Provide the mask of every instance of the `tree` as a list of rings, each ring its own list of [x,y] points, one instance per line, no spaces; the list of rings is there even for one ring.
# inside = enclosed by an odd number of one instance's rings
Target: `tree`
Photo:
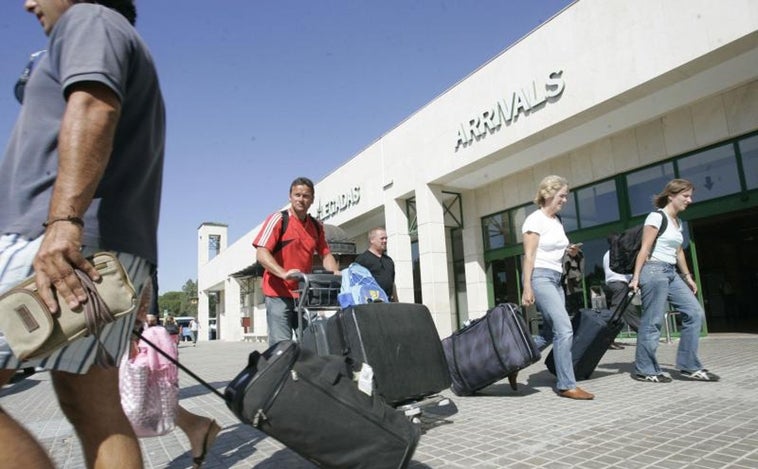
[[[177,291],[168,291],[158,297],[159,313],[161,316],[166,313],[176,316],[181,315],[182,309],[182,302],[184,298],[184,293]]]
[[[197,317],[197,303],[198,299],[197,288],[197,283],[189,278],[182,288],[182,292],[184,296],[183,301],[181,306],[183,311],[188,315]]]
[[[197,304],[198,300],[197,283],[193,279],[188,279],[183,286],[181,291],[172,291],[166,292],[159,296],[158,303],[160,311],[160,315],[169,314],[176,316],[192,316],[197,317]],[[215,305],[216,301],[215,295],[209,295],[209,301],[211,317],[214,317]]]

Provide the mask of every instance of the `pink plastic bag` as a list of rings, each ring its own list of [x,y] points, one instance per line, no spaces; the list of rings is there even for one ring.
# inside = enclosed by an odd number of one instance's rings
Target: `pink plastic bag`
[[[175,425],[178,403],[178,371],[176,366],[146,343],[141,340],[138,344],[138,353],[132,358],[125,354],[119,370],[119,384],[122,407],[134,430],[138,437],[160,436],[172,431]],[[178,354],[177,345],[168,332],[161,326],[154,326],[143,331],[143,336],[173,358],[177,358]]]

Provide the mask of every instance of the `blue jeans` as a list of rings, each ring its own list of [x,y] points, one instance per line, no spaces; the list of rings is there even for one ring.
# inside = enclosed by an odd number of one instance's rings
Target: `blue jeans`
[[[681,335],[677,353],[676,366],[677,370],[696,371],[703,368],[698,356],[699,336],[704,317],[704,313],[695,295],[677,273],[675,265],[653,261],[647,261],[640,272],[640,282],[642,305],[642,317],[638,335],[635,364],[636,373],[646,375],[656,375],[662,372],[656,358],[667,300],[673,309],[681,314],[682,321]]]
[[[267,316],[268,338],[268,345],[272,346],[281,341],[292,339],[292,332],[298,328],[298,320],[295,305],[295,299],[286,297],[272,297],[266,296],[265,301]]]
[[[537,309],[542,313],[543,323],[540,335],[534,337],[535,343],[541,351],[552,343],[558,390],[567,390],[576,388],[571,350],[573,339],[573,332],[571,322],[565,307],[565,296],[561,284],[562,273],[550,269],[534,268],[531,280]]]

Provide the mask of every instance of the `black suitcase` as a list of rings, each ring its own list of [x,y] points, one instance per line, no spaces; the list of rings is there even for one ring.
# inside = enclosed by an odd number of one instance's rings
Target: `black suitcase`
[[[608,309],[596,309],[582,308],[572,319],[573,339],[571,351],[575,377],[577,381],[589,379],[602,358],[623,327],[622,315],[634,295],[629,291],[624,300],[612,311]],[[552,349],[544,362],[551,373],[555,375],[555,365]]]
[[[330,352],[347,356],[353,360],[356,372],[360,370],[362,363],[366,363],[372,367],[376,391],[389,404],[393,406],[421,399],[444,390],[451,385],[444,354],[436,328],[428,308],[422,304],[400,303],[371,303],[352,306],[338,312],[327,321],[327,336]]]
[[[452,380],[451,388],[456,395],[469,395],[503,378],[540,360],[540,353],[529,332],[517,306],[506,302],[490,309],[484,317],[477,319],[467,326],[442,341]]]
[[[334,468],[405,468],[409,464],[420,437],[420,429],[409,421],[403,414],[388,406],[375,394],[370,396],[360,391],[352,378],[351,366],[346,358],[337,356],[321,357],[291,341],[282,341],[261,354],[257,352],[250,353],[248,366],[229,383],[225,391],[227,406],[241,421],[252,425],[281,442],[305,458],[320,466]]]
[[[322,356],[338,353],[338,351],[332,353],[329,348],[329,344],[327,338],[327,330],[328,318],[320,315],[316,315],[309,320],[302,333],[301,344],[302,348],[310,350]]]

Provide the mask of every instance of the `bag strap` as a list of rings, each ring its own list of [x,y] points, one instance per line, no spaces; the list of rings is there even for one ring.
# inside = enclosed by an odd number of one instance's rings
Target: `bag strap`
[[[116,319],[112,313],[108,306],[99,294],[94,283],[87,274],[77,268],[73,270],[79,279],[85,292],[87,299],[82,305],[82,312],[85,320],[86,332],[85,336],[94,335],[97,346],[97,350],[95,358],[95,363],[99,366],[105,368],[113,367],[115,363],[113,359],[107,352],[100,340],[100,333],[105,325],[111,323]]]
[[[221,398],[226,403],[226,399],[223,394],[193,372],[179,362],[148,339],[144,338],[141,331],[133,331],[133,334],[146,343],[171,362],[184,371],[205,387]]]
[[[497,338],[493,329],[492,321],[492,317],[494,314],[495,309],[500,308],[502,312],[502,323],[506,322],[505,321],[505,317],[508,313],[506,304],[502,304],[495,307],[490,313],[486,314],[484,319],[486,322],[493,349],[494,349],[495,355],[500,366],[503,371],[507,371],[507,367],[503,360],[501,356],[500,351],[496,345],[502,341]]]
[[[283,237],[287,229],[289,222],[289,210],[285,209],[280,212],[282,218],[280,226],[279,240],[276,244],[272,253],[275,253],[281,250],[284,246]],[[321,233],[321,224],[313,217],[309,213],[306,216],[306,222],[309,218],[316,228],[317,236],[320,237]]]
[[[663,209],[658,209],[657,212],[661,215],[662,219],[661,224],[656,235],[652,248],[654,248],[657,241],[657,240],[667,228],[668,223],[668,219],[667,215],[663,212]]]

